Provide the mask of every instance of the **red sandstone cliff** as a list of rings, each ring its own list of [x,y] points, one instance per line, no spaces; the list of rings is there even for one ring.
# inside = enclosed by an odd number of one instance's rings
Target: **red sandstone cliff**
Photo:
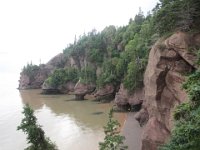
[[[200,34],[194,35],[178,32],[168,38],[164,40],[159,40],[152,48],[149,55],[148,65],[147,66],[144,77],[144,99],[141,111],[136,115],[136,119],[142,124],[146,123],[144,127],[142,138],[142,150],[157,150],[159,145],[163,144],[169,137],[171,130],[173,126],[173,118],[172,116],[175,106],[187,100],[186,92],[182,90],[181,86],[185,79],[184,75],[190,72],[196,68],[195,61],[196,63],[197,58],[195,54],[196,52],[195,47],[200,45]]]

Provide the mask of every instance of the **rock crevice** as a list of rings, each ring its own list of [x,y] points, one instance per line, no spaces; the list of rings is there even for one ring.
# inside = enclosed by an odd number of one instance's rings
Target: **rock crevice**
[[[196,65],[197,58],[194,52],[189,51],[190,46],[192,41],[198,41],[194,39],[193,40],[191,35],[182,32],[178,32],[163,41],[158,41],[152,48],[150,52],[149,57],[148,64],[144,76],[144,99],[141,111],[137,113],[135,117],[141,125],[145,124],[143,133],[142,138],[142,150],[157,150],[159,146],[165,142],[169,138],[171,130],[173,126],[173,119],[172,115],[175,107],[181,103],[187,100],[187,95],[185,91],[181,89],[182,84],[185,80],[185,74],[190,72],[194,70],[197,66]],[[197,45],[200,43],[194,43],[193,44]]]

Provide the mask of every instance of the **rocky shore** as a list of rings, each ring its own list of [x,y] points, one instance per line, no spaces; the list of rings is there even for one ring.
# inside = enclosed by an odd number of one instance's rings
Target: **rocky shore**
[[[193,34],[182,32],[177,32],[167,38],[162,38],[157,41],[151,49],[149,54],[148,63],[145,72],[143,81],[144,83],[141,88],[137,88],[130,92],[124,86],[122,82],[117,86],[111,83],[107,84],[100,88],[99,88],[92,82],[88,83],[80,82],[80,80],[72,86],[66,86],[65,93],[69,91],[73,91],[77,100],[84,100],[85,95],[89,94],[93,94],[99,101],[109,99],[108,102],[113,99],[118,108],[126,110],[134,108],[140,111],[135,116],[129,112],[122,132],[127,138],[126,142],[131,148],[135,146],[140,147],[141,145],[141,150],[155,150],[169,138],[173,127],[173,112],[176,106],[186,101],[187,99],[187,93],[181,88],[182,84],[185,80],[185,75],[193,71],[197,68],[196,61],[197,63],[197,57],[195,54],[196,51],[190,51],[191,47],[200,46],[200,34]],[[41,88],[42,84],[43,84],[43,90],[47,92],[62,91],[63,87],[54,89],[49,86],[44,84],[45,79],[57,68],[60,67],[64,68],[69,66],[81,69],[87,62],[87,58],[83,56],[76,57],[72,56],[65,58],[62,53],[56,56],[46,64],[41,66],[34,71],[34,76],[28,76],[22,72],[20,79],[19,89]],[[142,135],[134,118],[136,118],[143,128]],[[91,63],[92,69],[96,69],[96,73],[100,70],[95,65]],[[137,141],[134,145],[133,138]],[[138,135],[136,139],[134,134]],[[138,132],[135,130],[138,129]]]

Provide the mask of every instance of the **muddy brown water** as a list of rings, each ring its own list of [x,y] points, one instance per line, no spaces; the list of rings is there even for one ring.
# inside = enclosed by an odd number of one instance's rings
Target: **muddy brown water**
[[[103,126],[105,126],[108,118],[108,114],[109,110],[112,106],[112,104],[100,104],[91,100],[75,101],[73,95],[40,95],[41,90],[27,90],[19,91],[15,89],[10,90],[8,87],[7,90],[1,91],[0,96],[1,96],[0,105],[1,106],[0,113],[0,150],[21,150],[27,147],[26,140],[26,136],[20,131],[15,130],[20,123],[23,117],[22,112],[24,103],[28,103],[35,111],[35,114],[38,119],[38,123],[42,126],[47,136],[54,142],[55,142],[60,150],[72,149],[75,150],[98,150],[98,143],[103,140],[104,136],[103,130]],[[123,124],[124,120],[126,114],[122,113],[118,113],[114,116]]]
[[[103,126],[105,126],[108,118],[108,113],[113,104],[101,104],[94,102],[89,98],[88,100],[80,101],[74,101],[74,95],[40,95],[41,90],[26,90],[18,91],[16,88],[16,82],[17,80],[6,75],[4,78],[4,75],[1,79],[0,102],[0,150],[22,150],[28,146],[26,142],[26,135],[21,131],[17,131],[16,128],[20,123],[23,117],[22,110],[23,112],[23,105],[27,103],[35,110],[35,114],[38,119],[38,123],[41,125],[45,132],[47,137],[48,137],[54,142],[55,142],[60,150],[72,149],[73,150],[98,150],[98,143],[103,140],[104,137]],[[126,117],[126,113],[115,113],[115,119],[116,117],[123,126]],[[131,135],[131,142],[127,141],[129,143],[133,143],[132,140],[135,141],[138,137],[137,132],[134,132],[134,135]],[[140,129],[129,124],[131,127],[130,132],[133,133],[132,131]],[[140,150],[136,146],[134,150]],[[122,127],[123,131],[125,129]]]

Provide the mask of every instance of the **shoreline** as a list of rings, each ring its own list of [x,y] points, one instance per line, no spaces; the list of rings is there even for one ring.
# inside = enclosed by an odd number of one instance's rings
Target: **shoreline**
[[[141,141],[142,129],[143,129],[135,119],[134,116],[137,113],[133,112],[128,112],[126,115],[124,123],[120,130],[121,130],[121,133],[124,137],[125,135],[125,140],[124,144],[127,146],[128,146],[128,150],[140,150],[141,148]]]

